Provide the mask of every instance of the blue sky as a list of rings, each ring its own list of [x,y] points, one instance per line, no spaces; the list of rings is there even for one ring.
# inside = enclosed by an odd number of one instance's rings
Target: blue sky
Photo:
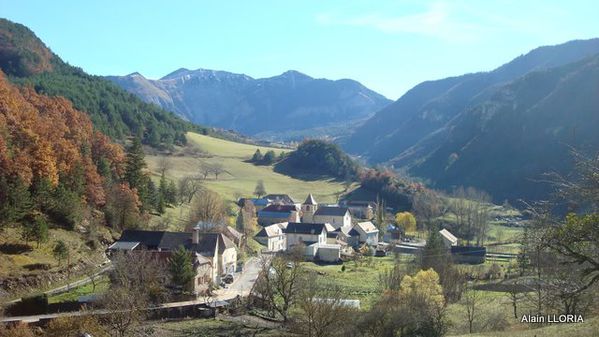
[[[96,75],[122,75],[137,71],[149,78],[159,78],[181,67],[215,69],[243,73],[257,78],[274,76],[292,68],[315,77],[355,79],[392,99],[396,99],[419,82],[470,72],[490,70],[538,46],[561,43],[569,40],[599,37],[599,1],[537,1],[533,0],[421,1],[300,0],[296,1],[177,1],[146,0],[142,1],[94,1],[0,0],[0,16],[27,25],[56,53],[70,63]]]

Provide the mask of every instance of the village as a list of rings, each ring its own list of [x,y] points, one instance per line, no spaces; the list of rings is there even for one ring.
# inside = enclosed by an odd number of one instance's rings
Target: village
[[[237,203],[240,209],[247,208],[254,209],[259,231],[252,237],[246,237],[242,229],[236,229],[229,225],[200,222],[189,232],[148,231],[144,230],[124,230],[119,240],[108,247],[109,257],[117,253],[134,254],[142,251],[149,252],[160,259],[167,261],[173,252],[182,247],[192,254],[193,269],[195,274],[190,285],[191,293],[198,298],[217,289],[227,289],[232,284],[236,284],[244,273],[257,273],[261,267],[257,256],[253,256],[250,264],[254,270],[245,270],[244,262],[239,259],[239,254],[249,240],[254,240],[262,246],[258,256],[284,255],[300,250],[303,261],[311,261],[323,265],[341,265],[346,261],[352,261],[357,255],[383,257],[393,253],[416,256],[426,244],[426,240],[405,235],[401,227],[386,223],[385,235],[380,235],[379,229],[373,222],[376,203],[368,201],[343,201],[338,204],[319,204],[311,193],[300,204],[285,194],[269,194],[259,198],[241,198]],[[457,237],[443,227],[439,233],[448,252],[454,255],[454,261],[476,264],[485,263],[485,247],[459,246]],[[244,281],[243,291],[225,293],[229,295],[247,296],[256,278]]]

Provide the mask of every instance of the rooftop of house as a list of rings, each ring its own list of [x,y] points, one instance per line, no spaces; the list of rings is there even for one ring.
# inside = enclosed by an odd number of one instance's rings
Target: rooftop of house
[[[453,242],[457,242],[458,241],[457,237],[456,237],[450,232],[446,229],[443,229],[439,231],[440,235],[449,241]]]
[[[258,237],[274,237],[278,236],[283,235],[283,229],[277,224],[272,224],[274,225],[267,226],[262,228],[256,235]]]
[[[210,231],[217,233],[222,233],[229,238],[235,240],[240,240],[243,238],[243,234],[241,233],[231,226],[225,225],[220,225],[222,226],[217,226],[213,227]]]
[[[317,203],[314,198],[312,194],[310,193],[307,197],[303,204],[306,205],[317,205]]]
[[[370,221],[365,221],[367,222],[360,222],[355,226],[358,227],[364,232],[367,233],[374,233],[379,232],[379,231],[374,224]]]
[[[192,233],[184,232],[151,231],[133,230],[124,230],[118,242],[124,245],[128,245],[124,243],[138,243],[146,247],[150,250],[175,250],[182,246],[191,251],[214,254],[215,249],[218,241],[219,253],[229,248],[235,248],[235,244],[229,239],[221,233],[200,233],[198,244],[192,243]],[[119,249],[115,247],[114,249]]]
[[[320,215],[321,216],[345,216],[348,212],[348,208],[344,207],[334,206],[320,206],[322,207],[318,207],[318,208],[314,214],[316,216]]]
[[[286,194],[269,194],[265,196],[264,195],[263,199],[266,199],[272,202],[278,202],[291,205],[291,204],[295,204],[294,200],[288,195]]]
[[[326,231],[326,227],[324,223],[307,223],[289,222],[287,226],[283,231],[284,233],[289,234],[307,234],[318,235],[325,231]]]
[[[352,206],[357,207],[370,207],[374,208],[376,205],[376,203],[371,201],[355,200],[349,200],[345,202],[348,207]]]
[[[293,211],[297,211],[297,207],[294,205],[271,204],[264,208],[260,211],[258,213],[259,217],[262,213],[290,213]]]

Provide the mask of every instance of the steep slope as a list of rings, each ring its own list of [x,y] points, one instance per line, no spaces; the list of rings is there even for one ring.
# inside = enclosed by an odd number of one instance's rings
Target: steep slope
[[[158,80],[149,80],[136,73],[122,77],[112,76],[108,78],[126,90],[135,94],[145,101],[157,104],[168,110],[173,111],[191,121],[234,130],[251,135],[279,139],[299,138],[316,133],[323,134],[323,128],[352,124],[364,120],[391,102],[355,81],[346,79],[334,81],[323,79],[316,79],[293,70],[270,78],[254,79],[246,75],[205,69],[189,70],[182,68]],[[341,131],[338,127],[330,132]]]
[[[384,162],[399,155],[432,133],[436,132],[457,115],[471,107],[483,102],[491,96],[497,88],[530,72],[559,66],[578,61],[599,52],[599,39],[573,41],[555,46],[540,47],[490,72],[471,74],[434,81],[423,82],[412,89],[399,99],[379,112],[361,126],[349,137],[341,141],[343,147],[351,153],[363,156],[372,163]]]
[[[144,102],[101,77],[88,75],[82,70],[67,64],[49,50],[43,42],[30,30],[25,26],[0,18],[0,69],[6,73],[13,82],[32,87],[39,93],[54,96],[62,96],[72,101],[76,108],[87,113],[96,127],[101,131],[115,139],[121,140],[130,135],[142,134],[145,142],[154,146],[184,142],[184,134],[187,130],[195,128],[171,113],[155,106]]]
[[[395,166],[409,166],[412,174],[430,179],[439,188],[450,188],[455,185],[476,186],[490,192],[497,200],[523,198],[536,199],[546,197],[550,186],[537,182],[543,179],[543,174],[551,171],[566,173],[572,168],[572,159],[569,150],[569,146],[595,153],[599,147],[599,133],[597,129],[599,122],[599,56],[594,56],[579,62],[543,71],[534,72],[496,90],[492,97],[460,114],[441,129],[432,134],[391,161]]]

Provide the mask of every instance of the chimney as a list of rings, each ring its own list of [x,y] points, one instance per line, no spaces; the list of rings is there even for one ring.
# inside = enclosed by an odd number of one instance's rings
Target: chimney
[[[197,226],[193,228],[192,233],[192,243],[194,244],[198,244],[199,242],[199,236],[200,230],[199,226]]]

